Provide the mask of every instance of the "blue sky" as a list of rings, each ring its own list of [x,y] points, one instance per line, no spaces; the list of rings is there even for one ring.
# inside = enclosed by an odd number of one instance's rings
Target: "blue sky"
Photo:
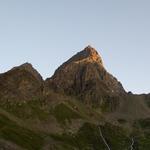
[[[150,0],[71,0],[1,0],[0,3],[0,73],[4,72],[15,66],[19,65],[25,62],[30,62],[41,74],[43,78],[50,77],[57,67],[73,55],[88,45],[94,46],[102,56],[106,69],[120,80],[126,90],[132,91],[135,93],[150,93],[150,70],[149,66],[150,62]]]

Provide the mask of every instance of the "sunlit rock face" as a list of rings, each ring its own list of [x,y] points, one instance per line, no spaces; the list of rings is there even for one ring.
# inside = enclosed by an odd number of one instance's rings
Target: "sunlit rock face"
[[[125,93],[125,92],[121,84],[117,80],[116,78],[115,78],[107,72],[103,65],[103,62],[101,57],[95,49],[90,46],[88,46],[83,50],[72,57],[58,68],[52,77],[46,80],[47,84],[51,87],[55,89],[56,91],[75,96],[82,100],[84,102],[88,104],[101,105],[103,104],[105,100],[110,101],[111,97],[114,101],[115,99],[114,97],[116,97],[116,103],[118,103],[119,95],[121,95]]]
[[[83,62],[96,62],[102,65],[103,65],[102,60],[102,59],[96,50],[90,46],[87,46],[85,49],[80,52],[79,52],[68,60],[68,61],[63,64],[63,66],[70,63],[74,62],[78,63]]]

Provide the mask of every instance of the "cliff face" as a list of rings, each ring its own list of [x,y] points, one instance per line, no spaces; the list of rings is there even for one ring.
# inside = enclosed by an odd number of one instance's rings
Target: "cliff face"
[[[97,105],[97,104],[101,105],[101,104],[105,103],[105,99],[110,99],[114,100],[114,97],[116,97],[116,101],[118,100],[119,96],[125,93],[125,91],[122,86],[120,82],[117,81],[117,79],[107,72],[103,65],[102,59],[101,57],[95,49],[90,46],[88,46],[83,50],[75,55],[59,67],[51,78],[46,80],[47,84],[51,87],[58,91],[77,97],[87,104],[92,104]]]

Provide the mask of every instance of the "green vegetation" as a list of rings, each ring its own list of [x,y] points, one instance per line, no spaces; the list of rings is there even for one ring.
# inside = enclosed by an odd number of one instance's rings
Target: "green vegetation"
[[[108,123],[105,124],[105,125],[101,127],[103,134],[107,140],[109,144],[110,146],[111,144],[112,149],[116,150],[127,149],[128,149],[128,148],[130,144],[130,140],[128,136],[128,133],[122,128],[121,127],[112,125]]]
[[[77,149],[81,150],[86,149],[91,149],[93,148],[97,150],[101,147],[103,147],[104,149],[104,147],[103,143],[98,134],[98,130],[97,132],[95,126],[88,123],[85,123],[76,134],[67,133],[69,134],[67,134],[65,133],[61,135],[51,135],[54,140],[63,142],[64,143],[67,145],[69,145],[76,148]]]
[[[138,144],[139,150],[149,150],[150,148],[150,135],[145,135],[147,136],[141,137],[138,139]]]
[[[83,150],[93,150],[91,149],[98,150],[105,150],[106,148],[106,146],[103,141],[99,133],[99,130],[97,126],[93,124],[89,123],[85,123],[79,130],[77,133],[73,134],[69,133],[65,133],[61,135],[56,134],[50,136],[55,140],[61,142],[76,148],[76,149]],[[107,124],[103,126],[101,126],[103,134],[103,135],[112,149],[113,150],[125,150],[129,148],[130,144],[130,140],[127,136],[125,131],[122,129],[118,127],[110,125],[111,124]]]
[[[140,150],[149,150],[150,146],[150,118],[144,118],[146,119],[142,119],[135,121],[134,126],[134,131],[135,129],[134,134],[136,140],[137,146],[137,148]]]
[[[0,138],[2,138],[9,141],[13,142],[20,146],[29,150],[40,150],[43,144],[43,139],[41,135],[32,131],[19,126],[14,122],[10,120],[4,116],[0,114]]]
[[[56,105],[54,109],[51,110],[51,112],[56,118],[59,123],[65,124],[66,120],[67,121],[71,122],[71,119],[78,119],[82,117],[74,110],[70,107],[63,103],[59,103],[61,104]]]
[[[53,140],[53,142],[50,146],[50,149],[55,150],[75,150],[73,149],[82,150],[105,150],[106,146],[103,141],[100,135],[99,130],[97,125],[92,123],[92,118],[90,121],[90,114],[95,111],[92,109],[87,110],[87,108],[81,105],[76,102],[70,101],[72,102],[65,101],[62,103],[56,103],[54,106],[46,105],[38,99],[30,101],[22,102],[5,103],[5,105],[0,104],[0,107],[8,112],[13,116],[17,117],[22,121],[37,119],[40,121],[44,121],[48,119],[50,115],[54,116],[57,121],[61,125],[66,128],[62,134],[50,134],[50,136]],[[44,138],[42,133],[30,130],[17,124],[9,119],[3,115],[0,115],[0,138],[10,141],[28,150],[41,150],[44,146]],[[131,142],[131,138],[127,132],[121,127],[113,125],[106,123],[105,125],[101,126],[101,130],[104,137],[112,150],[125,150],[129,149]],[[135,132],[131,136],[135,138],[135,148],[142,150],[149,150],[150,144],[150,118],[145,119],[141,119],[136,121],[134,125]],[[75,133],[65,126],[67,122],[71,123],[73,119],[81,119],[87,122],[82,125],[82,127]],[[122,119],[118,119],[118,122],[123,125],[128,121]],[[47,137],[47,133],[43,135]]]
[[[149,150],[150,146],[150,132],[144,132],[144,134],[142,130],[142,132],[140,131],[136,131],[136,134],[134,136],[135,144],[135,148],[138,150]]]
[[[25,103],[13,103],[13,105],[8,104],[0,107],[5,109],[6,111],[12,114],[17,117],[21,120],[32,119],[46,120],[50,115],[54,116],[58,122],[66,128],[62,134],[50,134],[50,136],[53,140],[53,142],[50,146],[50,149],[55,150],[75,150],[73,149],[82,150],[105,150],[106,146],[103,141],[100,135],[98,125],[91,123],[91,121],[85,123],[81,126],[77,132],[74,132],[65,126],[67,122],[70,122],[74,119],[79,119],[86,120],[84,116],[88,116],[92,110],[88,111],[84,108],[80,113],[81,106],[79,106],[75,103],[69,103],[65,102],[53,105],[54,106],[45,106],[39,100],[32,100],[34,101],[29,101]],[[0,117],[0,138],[10,141],[28,150],[41,150],[44,146],[44,136],[47,137],[48,135],[30,130],[17,124],[1,114]],[[129,149],[131,142],[131,138],[127,132],[121,127],[113,125],[109,123],[105,123],[101,128],[102,133],[105,139],[111,148],[113,150],[125,150]],[[149,150],[150,144],[150,118],[145,119],[141,119],[136,121],[134,125],[135,132],[131,136],[135,138],[135,147],[140,150]],[[127,121],[123,119],[118,119],[119,124],[123,124],[127,122]]]
[[[146,129],[150,129],[150,118],[145,118],[147,119],[141,119],[138,121],[138,125],[139,124],[141,128]]]
[[[48,111],[45,110],[47,109],[42,109],[43,103],[39,100],[41,99],[36,99],[34,100],[26,101],[22,101],[18,102],[18,101],[11,103],[8,102],[4,104],[0,104],[0,107],[10,113],[18,117],[18,118],[25,119],[32,119],[36,118],[40,120],[45,120],[47,119],[49,115]]]
[[[99,134],[99,131],[97,126],[93,124],[87,123],[85,123],[79,130],[75,137],[76,137],[76,138],[78,141],[80,148],[83,149],[86,147],[88,149],[95,149],[97,150],[101,148],[101,149],[105,149],[105,146]]]
[[[149,108],[150,108],[150,98],[148,96],[146,99],[146,102]]]

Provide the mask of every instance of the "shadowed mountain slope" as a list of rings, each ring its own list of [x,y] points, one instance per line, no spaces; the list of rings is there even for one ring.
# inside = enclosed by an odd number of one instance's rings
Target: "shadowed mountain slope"
[[[43,84],[43,80],[40,74],[33,68],[31,64],[27,63],[24,64],[20,66],[16,67],[15,67],[9,71],[0,75],[0,99],[11,100],[9,99],[20,100],[29,100],[35,97],[40,95],[42,92]]]

